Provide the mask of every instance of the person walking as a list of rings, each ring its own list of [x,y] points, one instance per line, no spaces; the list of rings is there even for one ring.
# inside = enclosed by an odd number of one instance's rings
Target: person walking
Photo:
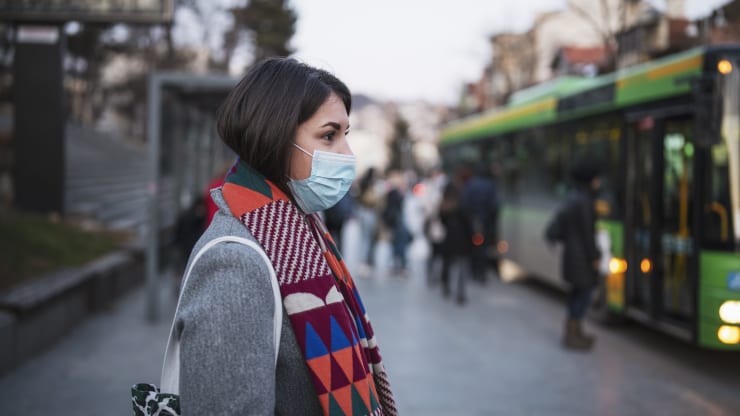
[[[375,335],[357,289],[334,242],[317,213],[336,204],[349,189],[355,175],[355,158],[347,142],[351,96],[347,86],[328,72],[285,58],[271,58],[255,64],[229,94],[219,111],[217,127],[219,136],[240,158],[222,187],[211,192],[218,209],[208,229],[194,247],[190,262],[199,250],[218,237],[235,236],[258,243],[265,253],[246,245],[230,242],[214,245],[195,262],[182,293],[174,324],[174,336],[179,342],[179,392],[182,414],[217,415],[269,414],[300,415],[344,414],[349,415],[397,415],[396,408]],[[273,316],[276,307],[283,308],[282,335],[275,346]],[[271,268],[276,273],[282,302],[276,306],[271,281]]]
[[[436,266],[442,260],[443,252],[443,243],[445,236],[445,230],[439,215],[439,208],[442,197],[443,190],[447,183],[446,177],[444,173],[441,169],[435,168],[432,172],[429,178],[425,181],[426,185],[426,191],[424,197],[424,214],[423,233],[429,244],[430,250],[426,265],[427,283],[431,285],[440,277]]]
[[[462,198],[473,228],[473,244],[471,259],[471,270],[473,279],[485,283],[487,279],[487,265],[492,264],[498,274],[497,263],[493,260],[496,256],[491,256],[490,250],[496,247],[499,206],[500,205],[498,191],[494,176],[495,165],[482,164],[477,167],[476,174],[471,177],[464,186]]]
[[[470,253],[473,246],[472,242],[473,230],[468,216],[460,203],[460,192],[458,186],[453,182],[449,182],[444,188],[438,212],[445,231],[444,237],[441,246],[443,261],[441,279],[443,297],[450,297],[451,274],[454,270],[457,279],[456,300],[458,304],[463,305],[467,300],[465,292],[466,275],[469,270]]]
[[[594,208],[595,196],[601,185],[598,168],[595,164],[583,161],[575,164],[570,173],[573,187],[567,196],[564,204],[554,216],[547,233],[549,240],[559,240],[563,243],[562,262],[562,276],[570,286],[567,301],[567,317],[563,337],[563,345],[568,349],[586,350],[591,349],[596,339],[591,335],[584,332],[582,322],[589,305],[592,291],[598,281],[598,267],[600,256],[595,239],[595,213]]]
[[[392,249],[393,265],[392,271],[394,275],[404,276],[406,272],[407,262],[407,254],[406,252],[411,236],[408,230],[404,216],[404,207],[406,187],[405,180],[401,174],[394,174],[389,177],[389,182],[391,186],[385,197],[385,204],[382,213],[382,219],[386,229],[390,231]]]
[[[359,193],[356,213],[361,230],[360,261],[362,262],[360,271],[362,275],[368,275],[374,263],[374,248],[378,233],[378,214],[380,206],[382,202],[382,196],[379,191],[378,186],[378,170],[374,167],[370,167],[365,172],[358,182]]]

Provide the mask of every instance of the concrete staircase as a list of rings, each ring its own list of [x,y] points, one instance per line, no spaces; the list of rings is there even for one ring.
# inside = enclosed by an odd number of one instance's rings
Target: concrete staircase
[[[119,230],[136,230],[143,234],[146,230],[148,214],[148,178],[149,172],[147,148],[123,140],[113,135],[104,133],[85,127],[71,125],[67,127],[65,210],[66,214],[97,220],[107,228]],[[172,178],[160,178],[159,190],[159,228],[167,228],[172,226],[176,220],[177,204]]]

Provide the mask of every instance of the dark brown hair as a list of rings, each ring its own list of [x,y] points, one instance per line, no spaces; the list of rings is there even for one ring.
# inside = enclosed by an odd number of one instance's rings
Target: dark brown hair
[[[232,89],[218,111],[217,131],[222,140],[238,155],[241,160],[260,173],[289,195],[290,193],[286,185],[290,151],[298,126],[310,118],[333,92],[342,100],[348,114],[351,108],[351,95],[347,86],[327,71],[309,66],[290,58],[269,58],[258,63],[250,69],[240,82]]]

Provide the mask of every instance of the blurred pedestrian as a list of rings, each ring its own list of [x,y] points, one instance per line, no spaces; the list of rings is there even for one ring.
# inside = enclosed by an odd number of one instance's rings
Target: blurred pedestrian
[[[439,215],[445,230],[445,235],[441,245],[443,256],[443,262],[441,280],[443,296],[448,297],[451,293],[450,287],[452,271],[457,278],[456,299],[457,303],[461,305],[466,302],[465,286],[466,276],[469,271],[470,254],[473,246],[472,240],[473,232],[469,218],[461,204],[459,185],[451,181],[445,186],[439,208]]]
[[[427,282],[432,283],[436,274],[434,270],[436,263],[442,261],[443,249],[442,245],[444,240],[446,231],[439,215],[439,207],[442,197],[443,190],[447,183],[446,177],[444,173],[441,169],[435,168],[432,172],[429,178],[425,181],[424,212],[423,233],[430,246],[430,252],[426,263]]]
[[[391,186],[385,197],[385,204],[382,213],[382,219],[384,224],[391,233],[391,240],[393,260],[393,274],[402,275],[406,274],[407,261],[406,250],[408,246],[411,235],[408,230],[403,213],[404,212],[405,184],[403,177],[400,175],[393,175],[388,179]]]
[[[331,74],[290,59],[272,58],[255,64],[231,92],[219,110],[218,135],[241,158],[236,169],[212,195],[218,209],[208,230],[196,245],[193,254],[218,237],[235,236],[258,243],[264,250],[233,242],[217,244],[206,251],[194,265],[188,281],[184,285],[174,325],[175,339],[179,344],[179,392],[182,413],[203,415],[280,414],[320,415],[333,413],[338,406],[355,414],[397,414],[373,330],[352,279],[332,239],[317,213],[334,205],[346,194],[354,178],[355,160],[346,139],[351,96],[346,86]],[[279,344],[275,346],[273,316],[276,307],[285,308]],[[282,296],[281,304],[275,305],[270,269],[275,271]],[[348,377],[336,375],[346,368],[352,369]],[[357,400],[343,393],[353,391]]]
[[[374,262],[374,248],[376,240],[378,236],[378,213],[382,203],[382,196],[378,186],[378,170],[374,167],[370,167],[364,173],[359,182],[359,191],[358,202],[356,206],[356,215],[358,219],[361,230],[360,258],[361,262],[362,274],[368,274]]]
[[[344,225],[353,215],[355,202],[351,192],[347,192],[335,205],[329,208],[324,211],[324,221],[328,230],[336,244],[337,248],[341,250],[343,248],[342,235]]]
[[[592,290],[598,282],[598,270],[600,255],[595,239],[595,196],[601,185],[597,165],[587,161],[576,162],[570,173],[573,186],[548,229],[549,238],[559,240],[563,243],[562,264],[562,276],[570,285],[567,301],[567,318],[563,338],[563,345],[570,349],[586,350],[591,348],[595,340],[593,336],[584,332],[582,322],[590,302]]]
[[[487,266],[492,263],[496,267],[496,262],[492,260],[491,249],[495,249],[497,242],[498,217],[500,204],[498,190],[494,177],[495,164],[480,164],[477,168],[475,173],[465,184],[462,197],[466,211],[469,216],[473,229],[473,244],[471,262],[471,270],[473,279],[483,282],[487,280]]]

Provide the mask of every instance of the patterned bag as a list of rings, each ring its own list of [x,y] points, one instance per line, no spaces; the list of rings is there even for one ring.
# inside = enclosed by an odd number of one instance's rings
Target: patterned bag
[[[133,385],[131,389],[131,396],[134,416],[180,416],[179,385],[179,340],[175,338],[174,331],[174,318],[166,350],[161,379],[162,391],[154,384],[141,383]],[[244,238],[231,236],[217,238],[206,243],[198,252],[193,259],[185,275],[182,285],[183,289],[195,264],[206,251],[215,245],[222,242],[233,242],[252,247],[265,260],[269,271],[275,300],[274,325],[275,365],[277,360],[281,334],[282,318],[282,300],[275,271],[262,247],[253,241]],[[175,318],[179,309],[181,296],[175,312]]]
[[[161,393],[155,385],[142,383],[132,386],[132,397],[134,416],[180,416],[180,409],[179,396],[175,394]]]

